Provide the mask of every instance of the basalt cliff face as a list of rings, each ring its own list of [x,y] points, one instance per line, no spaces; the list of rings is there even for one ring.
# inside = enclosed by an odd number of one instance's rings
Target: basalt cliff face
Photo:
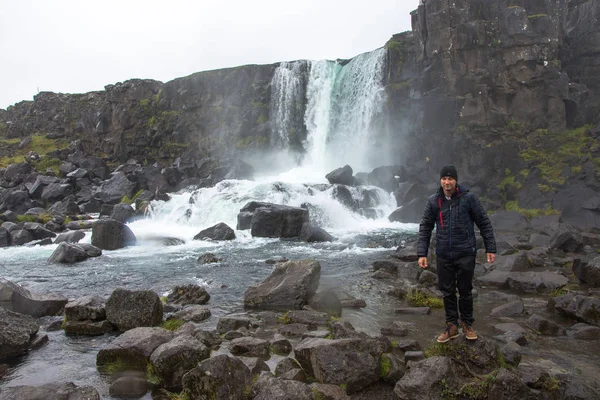
[[[523,208],[554,208],[562,210],[573,194],[587,198],[596,196],[600,156],[598,144],[600,109],[600,4],[593,0],[425,0],[412,14],[413,31],[394,35],[386,45],[383,81],[386,95],[383,109],[373,120],[372,143],[383,142],[397,164],[405,166],[406,180],[434,180],[440,166],[449,162],[457,164],[462,180],[477,188],[491,207],[504,207],[508,203]],[[18,143],[14,139],[40,135],[92,154],[117,163],[130,159],[167,166],[180,155],[187,154],[199,159],[207,155],[242,157],[249,152],[272,149],[274,121],[272,79],[279,64],[247,66],[199,73],[165,83],[149,80],[132,80],[108,86],[102,91],[80,94],[39,93],[32,101],[25,101],[0,111],[0,136],[4,137],[0,158],[13,155]],[[291,149],[301,152],[307,135],[306,121],[300,117],[293,120],[287,143]],[[301,98],[306,96],[310,62],[300,67]],[[296,99],[295,115],[304,115],[307,103]]]

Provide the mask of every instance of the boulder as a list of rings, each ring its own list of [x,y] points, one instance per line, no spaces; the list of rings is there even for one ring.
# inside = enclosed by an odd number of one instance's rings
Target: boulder
[[[319,284],[320,276],[320,264],[314,260],[303,260],[299,261],[291,261],[276,264],[272,273],[267,279],[257,285],[250,286],[246,291],[244,295],[244,305],[249,308],[271,309],[278,310],[282,309],[286,310],[301,309],[304,305],[308,304],[310,298],[315,294]]]
[[[105,320],[99,321],[85,320],[83,321],[66,321],[64,324],[64,330],[65,334],[77,335],[90,336],[100,336],[114,331],[115,328],[109,321]]]
[[[123,376],[118,378],[110,384],[109,391],[109,396],[116,398],[127,398],[138,399],[144,396],[150,388],[149,382],[144,378],[136,376]]]
[[[548,271],[541,272],[513,272],[508,274],[506,282],[511,290],[518,293],[548,293],[565,286],[568,282],[568,278],[562,275]]]
[[[332,290],[325,290],[315,294],[315,295],[311,297],[308,304],[311,308],[315,310],[324,312],[331,316],[340,317],[342,314],[342,306],[340,301],[336,293]]]
[[[190,398],[197,399],[242,399],[246,398],[252,383],[252,376],[250,371],[246,365],[239,359],[223,354],[221,354],[202,361],[193,369],[184,375],[182,381],[183,389]]]
[[[182,388],[182,381],[183,375],[192,369],[201,361],[207,359],[210,355],[210,349],[193,337],[188,335],[182,335],[176,337],[170,341],[162,344],[156,348],[152,354],[150,360],[157,374],[162,380],[167,390],[174,392],[179,392]]]
[[[306,339],[296,346],[295,351],[296,358],[306,373],[314,377],[317,382],[338,385],[345,384],[347,393],[353,393],[365,388],[379,380],[379,358],[362,349],[361,339],[340,339],[336,340],[324,339]]]
[[[573,227],[569,225],[565,224],[560,224],[557,232],[553,236],[550,243],[550,249],[555,250],[561,250],[565,252],[580,252],[582,249],[584,244],[582,235]]]
[[[136,212],[130,204],[123,203],[119,203],[114,205],[110,218],[118,221],[122,223],[125,223],[133,217],[135,216]]]
[[[114,174],[111,178],[103,182],[97,189],[94,198],[104,203],[113,204],[119,203],[124,196],[132,196],[137,185],[129,180],[123,172],[120,171]]]
[[[353,176],[353,169],[348,165],[336,169],[328,173],[325,177],[329,182],[331,184],[339,184],[343,185],[352,186],[355,184],[355,179]]]
[[[219,263],[222,259],[216,256],[215,254],[211,253],[205,253],[200,256],[199,257],[197,261],[202,264]]]
[[[25,244],[34,240],[34,238],[32,234],[28,231],[24,229],[15,229],[17,230],[10,231],[10,241],[11,245],[17,246]]]
[[[172,332],[160,327],[141,327],[132,329],[120,335],[98,352],[96,359],[96,363],[99,367],[118,362],[120,362],[126,370],[135,370],[146,371],[151,355],[159,346],[172,340],[174,336]]]
[[[331,193],[332,198],[347,208],[353,211],[357,211],[358,207],[358,202],[354,198],[349,188],[343,185],[335,184]]]
[[[310,223],[304,223],[302,226],[301,231],[299,236],[300,240],[307,242],[327,242],[335,240],[328,232],[321,228],[317,226]]]
[[[240,328],[248,328],[250,325],[250,319],[243,317],[226,316],[219,318],[216,329],[218,334],[223,334],[229,331],[236,330]]]
[[[105,307],[107,320],[117,327],[121,331],[127,331],[134,328],[141,327],[149,327],[161,325],[163,320],[163,306],[161,300],[155,292],[148,290],[134,291],[118,288],[111,295],[106,302]]]
[[[517,300],[502,305],[495,308],[491,310],[490,315],[494,317],[513,317],[521,315],[524,311],[524,306],[522,300]]]
[[[82,239],[85,237],[85,233],[80,231],[81,230],[75,230],[77,231],[72,231],[64,232],[58,235],[54,241],[54,243],[60,243],[64,242],[71,243],[77,243]]]
[[[258,357],[264,359],[269,359],[269,343],[265,340],[257,338],[249,337],[241,337],[232,340],[230,346],[231,354],[236,355],[251,357]]]
[[[210,296],[204,288],[198,285],[190,284],[191,285],[177,286],[167,295],[167,302],[182,305],[193,304],[197,304],[201,305],[205,304],[210,300]]]
[[[103,250],[116,250],[128,246],[132,246],[136,244],[137,240],[135,236],[129,227],[116,220],[110,219],[101,219],[93,223],[91,244]]]
[[[211,317],[211,312],[208,308],[200,306],[195,305],[191,305],[186,307],[183,309],[176,312],[172,315],[172,318],[184,321],[189,321],[198,323],[203,321]]]
[[[0,212],[6,211],[10,211],[14,212],[18,214],[24,214],[27,210],[31,208],[32,202],[27,191],[21,190],[16,190],[14,191],[10,191],[3,201],[0,205]]]
[[[43,189],[41,196],[41,200],[46,203],[54,203],[61,200],[74,193],[74,188],[71,184],[65,183],[56,182],[48,185]]]
[[[548,308],[554,310],[560,314],[569,318],[573,318],[581,322],[600,327],[600,313],[597,311],[600,310],[600,301],[597,297],[587,296],[570,293],[565,295],[550,299],[548,302]]]
[[[549,336],[566,336],[566,329],[549,320],[537,314],[533,314],[527,321],[529,327],[534,330],[538,332],[542,335]]]
[[[86,244],[85,248],[83,245],[64,242],[61,242],[48,259],[48,263],[64,263],[69,264],[83,261],[89,258],[89,257],[98,256],[102,253],[100,249],[92,245]]]
[[[587,263],[585,263],[578,259],[574,260],[573,263],[572,269],[575,274],[579,279],[580,282],[586,284],[590,287],[595,288],[600,288],[600,256],[594,258]]]
[[[33,222],[27,222],[23,224],[23,229],[27,230],[32,235],[34,239],[38,240],[48,238],[53,238],[57,235],[55,233],[45,228],[41,223]]]
[[[6,307],[15,312],[36,317],[57,315],[68,302],[67,298],[61,295],[52,293],[44,294],[32,292],[12,282],[0,277],[0,302],[4,303]]]
[[[428,196],[422,196],[416,198],[405,204],[401,207],[392,212],[388,217],[390,222],[415,223],[420,223]]]
[[[528,223],[526,218],[520,213],[516,211],[497,211],[489,217],[495,230],[502,231],[508,231],[512,232],[519,231],[524,231],[528,227]]]
[[[203,230],[198,233],[193,239],[196,240],[204,240],[208,239],[213,240],[232,240],[236,238],[235,233],[227,224],[221,222],[213,226]]]
[[[24,354],[28,351],[39,329],[39,326],[32,317],[7,310],[0,306],[0,361],[4,360]]]
[[[284,238],[297,237],[301,234],[302,225],[309,220],[308,210],[301,208],[275,204],[263,203],[263,205],[251,210],[255,202],[249,203],[240,210],[240,214],[252,211],[252,216],[250,224],[251,233],[253,237],[263,237]]]
[[[105,303],[105,299],[99,296],[93,295],[87,295],[68,302],[65,306],[65,319],[68,321],[81,321],[88,320],[97,321],[104,320],[106,316],[104,305]]]
[[[0,394],[2,400],[82,400],[100,400],[101,396],[95,388],[91,386],[78,386],[71,382],[64,383],[49,383],[38,386],[19,386],[5,387]]]

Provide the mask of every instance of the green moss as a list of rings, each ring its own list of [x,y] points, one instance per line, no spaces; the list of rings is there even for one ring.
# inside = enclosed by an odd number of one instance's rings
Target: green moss
[[[343,383],[338,386],[345,392],[347,391],[347,384],[345,383]]]
[[[405,48],[403,42],[397,41],[396,41],[392,39],[385,43],[385,49],[389,52],[398,53],[403,52]]]
[[[137,370],[140,369],[136,367],[131,369],[132,366],[119,357],[115,361],[98,366],[98,370],[103,374],[112,375],[119,372],[128,370],[133,369]]]
[[[185,324],[185,321],[179,319],[171,318],[163,322],[162,327],[170,331],[175,331]]]
[[[161,377],[157,374],[155,370],[153,365],[151,363],[147,363],[146,368],[146,380],[156,386],[158,386],[162,381]]]
[[[28,152],[32,151],[36,153],[42,158],[48,153],[55,150],[59,150],[68,147],[68,142],[65,140],[55,140],[47,138],[45,135],[37,134],[32,136],[29,144],[21,149],[14,149],[10,155],[2,157],[0,157],[0,168],[4,168],[11,164],[25,161],[24,157]],[[13,145],[20,143],[22,139],[6,139],[1,141],[0,142],[2,144],[9,145]]]
[[[443,300],[440,298],[430,296],[420,290],[416,289],[411,289],[406,292],[405,298],[410,305],[414,307],[422,307],[439,308],[443,308]]]
[[[264,148],[269,142],[269,138],[265,136],[248,136],[240,139],[235,143],[235,148],[242,150],[252,148]]]
[[[380,358],[380,378],[386,378],[390,373],[392,368],[392,364],[390,359],[384,353]]]
[[[278,317],[277,320],[278,323],[287,325],[287,324],[291,323],[291,320],[287,312],[281,316]]]
[[[581,173],[582,169],[583,168],[579,165],[577,166],[575,166],[571,167],[571,171],[575,174],[577,174]]]
[[[11,139],[1,139],[0,142],[1,145],[19,145],[22,139],[20,138],[13,138]],[[0,122],[0,129],[2,126],[3,123],[6,130],[6,126],[7,125],[2,122]],[[2,133],[2,130],[0,130],[0,133]]]
[[[514,131],[518,130],[523,128],[523,124],[522,124],[517,121],[513,119],[510,119],[507,123],[507,128]]]
[[[137,192],[136,192],[132,198],[128,198],[130,197],[128,195],[124,195],[122,199],[121,198],[121,203],[130,204],[130,205],[134,203],[135,201],[144,191],[145,190],[141,189]]]
[[[511,186],[519,190],[522,188],[522,184],[520,182],[516,182],[515,180],[515,176],[513,175],[508,175],[510,176],[506,176],[498,185],[498,189],[499,188],[505,191],[507,187],[507,186]]]
[[[396,340],[392,341],[391,342],[391,346],[394,348],[398,348],[399,344],[400,343]]]
[[[552,215],[556,215],[560,214],[559,211],[555,210],[550,206],[544,209],[524,209],[519,207],[517,201],[510,201],[505,203],[505,209],[508,211],[516,211],[524,216],[529,220],[537,216],[541,216],[542,215],[547,216]]]
[[[548,17],[548,14],[544,14],[543,13],[539,14],[536,14],[528,16],[528,20],[529,18],[530,20],[544,17]]]
[[[258,124],[262,124],[267,122],[268,120],[267,114],[261,113],[257,119],[256,123]]]
[[[49,169],[53,171],[56,176],[60,174],[59,168],[62,163],[62,161],[58,159],[46,156],[42,156],[39,161],[32,163],[36,171],[42,173]]]
[[[166,304],[167,302],[167,296],[161,296],[160,299],[163,304]]]
[[[6,132],[7,130],[7,125],[4,121],[0,121],[0,134],[2,134]]]
[[[544,375],[540,378],[542,389],[547,392],[554,392],[558,390],[560,386],[560,381],[559,381],[555,378],[548,375]]]
[[[551,297],[558,297],[566,294],[570,291],[568,289],[562,288],[557,288],[553,290],[549,293],[550,298]]]
[[[316,388],[315,387],[311,387],[311,390],[313,394],[314,399],[317,400],[325,400],[325,398],[326,398],[324,394]]]
[[[394,83],[388,86],[393,90],[396,91],[400,91],[406,89],[410,87],[411,81],[410,79],[406,79],[399,82]]]
[[[442,398],[446,400],[454,400],[457,398],[456,394],[450,387],[447,382],[445,378],[442,378],[440,382],[441,393],[440,393]]]

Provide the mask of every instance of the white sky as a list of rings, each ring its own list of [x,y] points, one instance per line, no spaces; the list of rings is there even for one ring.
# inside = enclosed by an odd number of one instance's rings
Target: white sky
[[[82,0],[0,0],[0,109],[22,100],[31,100],[38,91],[77,93],[103,89],[105,85],[133,78],[150,78],[164,82],[200,71],[250,64],[263,64],[301,59],[326,59],[349,58],[382,46],[393,34],[410,30],[410,11],[417,8],[418,0],[304,0],[291,2],[282,0],[169,0],[165,1],[111,0],[100,1]]]

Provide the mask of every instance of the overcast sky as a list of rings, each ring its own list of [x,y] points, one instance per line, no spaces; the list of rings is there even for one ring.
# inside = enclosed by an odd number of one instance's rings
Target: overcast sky
[[[410,30],[410,11],[416,9],[419,0],[306,0],[290,2],[279,0],[198,0],[194,1],[172,0],[167,1],[109,0],[102,1],[0,0],[0,109],[22,100],[31,100],[38,91],[77,93],[103,89],[105,85],[133,78],[150,78],[164,82],[200,71],[250,64],[263,64],[301,59],[326,59],[349,58],[382,46],[393,34]]]

